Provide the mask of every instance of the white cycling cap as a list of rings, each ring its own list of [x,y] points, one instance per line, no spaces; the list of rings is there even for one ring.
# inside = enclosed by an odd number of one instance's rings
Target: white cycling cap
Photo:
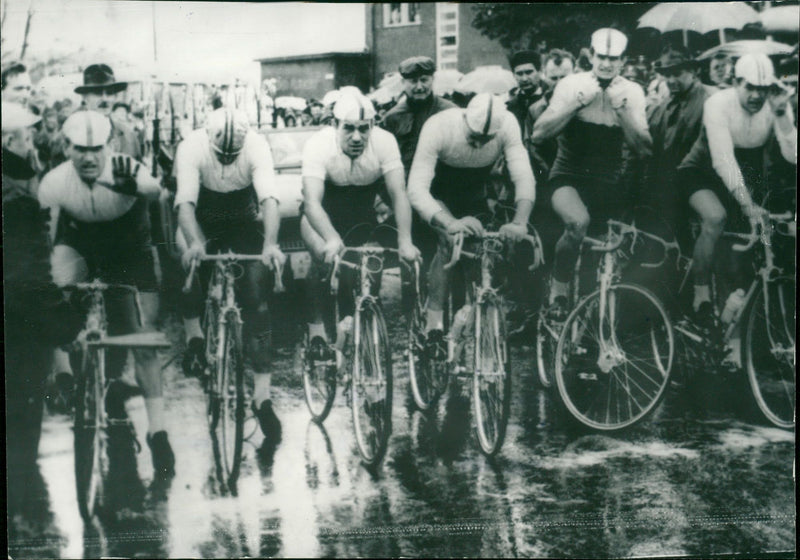
[[[244,112],[227,108],[221,108],[212,112],[208,117],[205,127],[213,149],[221,154],[230,155],[238,154],[243,147],[246,135],[249,128],[249,119]]]
[[[98,112],[89,110],[79,110],[68,117],[64,123],[62,128],[62,132],[67,139],[74,145],[84,147],[97,147],[105,145],[108,141],[110,137],[112,129],[111,123],[108,117]]]
[[[777,82],[775,75],[773,63],[766,54],[748,54],[744,55],[736,62],[734,71],[736,78],[742,78],[748,83],[754,86],[770,86]]]
[[[20,104],[12,102],[2,101],[2,131],[9,131],[29,127],[40,121],[40,117],[36,116]]]
[[[376,113],[372,102],[354,87],[353,90],[343,91],[341,96],[334,106],[333,111],[333,115],[337,120],[354,122],[374,119]]]
[[[591,46],[595,53],[604,56],[621,56],[626,50],[628,41],[627,37],[621,32],[612,28],[602,28],[595,31],[591,37]]]
[[[465,111],[467,125],[473,132],[484,135],[496,134],[502,126],[507,111],[505,105],[500,97],[487,93],[482,93],[475,96],[469,103]]]

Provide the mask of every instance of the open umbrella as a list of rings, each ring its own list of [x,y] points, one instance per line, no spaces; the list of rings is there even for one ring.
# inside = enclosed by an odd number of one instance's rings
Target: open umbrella
[[[457,84],[464,75],[457,70],[453,69],[438,70],[434,73],[432,86],[434,94],[439,96],[451,93],[455,90]]]
[[[794,48],[790,46],[782,43],[769,40],[742,40],[731,42],[716,46],[704,52],[696,58],[699,60],[704,60],[709,59],[718,53],[723,53],[733,58],[738,58],[745,54],[765,54],[769,56],[782,55],[790,54]]]
[[[306,99],[300,97],[290,96],[282,96],[275,99],[275,107],[282,108],[286,108],[291,109],[297,111],[302,111],[306,109],[307,103]]]
[[[479,93],[504,94],[517,85],[517,83],[512,72],[497,65],[490,66],[480,66],[462,77],[455,87],[455,91],[465,94],[470,93],[481,94]]]
[[[659,4],[640,17],[638,28],[651,27],[663,32],[682,30],[694,31],[703,34],[720,29],[740,29],[747,24],[759,21],[759,14],[753,9],[743,2],[668,2]]]
[[[800,5],[789,5],[787,6],[779,6],[764,10],[760,16],[764,28],[767,33],[797,33],[800,29]]]
[[[326,93],[322,98],[321,103],[326,107],[333,105],[341,96],[341,90],[331,90]]]

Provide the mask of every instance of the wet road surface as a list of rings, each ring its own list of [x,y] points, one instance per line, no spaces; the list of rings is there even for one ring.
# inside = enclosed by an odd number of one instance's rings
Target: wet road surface
[[[323,428],[309,421],[290,346],[276,351],[273,401],[283,425],[283,440],[270,465],[257,457],[261,436],[254,418],[247,419],[245,453],[237,496],[232,496],[218,483],[200,383],[184,377],[174,364],[165,369],[168,433],[176,455],[176,476],[169,484],[154,480],[149,450],[143,439],[134,472],[109,482],[110,512],[86,526],[78,513],[74,484],[71,424],[67,415],[46,415],[40,451],[41,488],[36,489],[31,535],[9,545],[11,557],[399,557],[632,557],[678,555],[705,556],[730,553],[795,555],[794,433],[757,424],[740,412],[743,385],[723,379],[694,380],[695,399],[674,391],[654,417],[628,433],[611,436],[581,432],[570,427],[550,396],[536,388],[535,356],[532,347],[513,347],[514,393],[510,426],[501,454],[490,462],[480,455],[471,432],[471,414],[455,388],[432,416],[413,411],[402,349],[405,337],[396,299],[396,281],[383,283],[396,361],[392,435],[385,461],[375,475],[361,466],[353,435],[350,411],[341,393]],[[138,434],[146,433],[144,401],[138,396],[127,403]],[[178,341],[177,321],[168,318],[165,330]]]

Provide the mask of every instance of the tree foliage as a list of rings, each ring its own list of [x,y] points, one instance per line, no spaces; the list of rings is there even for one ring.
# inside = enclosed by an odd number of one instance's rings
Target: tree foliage
[[[589,45],[591,33],[600,27],[614,27],[631,36],[636,28],[638,18],[657,4],[653,2],[639,2],[630,4],[606,3],[574,3],[570,4],[538,3],[483,3],[473,5],[473,26],[489,38],[498,40],[508,50],[540,49],[544,43],[547,49],[559,47],[577,54],[581,48]],[[630,50],[636,50],[636,42],[632,41]]]

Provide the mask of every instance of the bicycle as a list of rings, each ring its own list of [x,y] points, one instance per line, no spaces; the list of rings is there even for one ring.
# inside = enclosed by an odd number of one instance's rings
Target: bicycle
[[[502,448],[510,412],[511,383],[510,356],[506,342],[505,307],[504,299],[494,281],[493,270],[502,257],[507,244],[498,232],[486,232],[478,239],[475,248],[469,251],[463,249],[465,237],[462,233],[455,237],[452,255],[445,268],[449,269],[465,258],[478,265],[463,270],[465,283],[465,304],[453,317],[447,337],[447,355],[444,361],[432,358],[421,343],[425,338],[425,326],[422,320],[412,320],[409,340],[410,370],[412,391],[417,406],[423,410],[429,409],[444,392],[452,376],[471,378],[475,433],[481,452],[491,458]],[[542,261],[541,242],[535,233],[524,238],[534,248],[534,262],[531,268],[539,266]],[[418,289],[413,316],[421,317],[423,307]]]
[[[108,473],[109,464],[107,450],[108,429],[112,426],[119,425],[133,428],[128,419],[122,420],[108,418],[106,411],[106,393],[108,386],[105,365],[105,351],[109,348],[140,349],[163,349],[172,347],[162,332],[138,333],[109,337],[104,294],[109,290],[120,290],[133,293],[139,318],[141,314],[137,287],[120,284],[108,284],[96,279],[91,282],[77,283],[66,288],[86,292],[88,307],[85,325],[70,348],[80,365],[75,370],[74,453],[76,486],[79,510],[83,519],[89,521],[103,505],[105,480]]]
[[[335,300],[334,315],[335,325],[340,326],[345,322],[340,317],[338,301],[340,268],[345,267],[355,271],[358,277],[354,290],[355,305],[352,326],[344,329],[351,334],[346,352],[352,367],[350,375],[346,374],[342,350],[331,346],[332,354],[343,359],[320,360],[311,355],[307,335],[303,340],[300,350],[303,384],[306,403],[314,422],[321,424],[327,417],[334,402],[337,384],[342,384],[351,408],[356,442],[363,463],[369,467],[377,466],[385,456],[391,431],[391,420],[393,385],[391,346],[381,305],[377,296],[372,294],[373,278],[383,272],[385,255],[398,250],[369,246],[343,248],[335,259],[330,278],[331,293]],[[353,264],[343,258],[349,255],[357,256],[358,262]]]
[[[621,282],[622,264],[628,257],[621,248],[626,239],[631,239],[630,252],[632,256],[639,238],[651,240],[663,248],[663,260],[653,263],[639,263],[644,267],[660,267],[665,261],[669,252],[678,249],[677,242],[667,242],[657,236],[616,220],[609,220],[607,237],[603,240],[586,237],[582,243],[591,250],[603,255],[597,273],[600,287],[580,298],[580,258],[577,265],[571,295],[575,304],[563,324],[540,313],[537,341],[539,379],[546,388],[552,385],[549,369],[553,368],[556,385],[561,402],[572,417],[583,425],[599,431],[621,430],[642,421],[659,404],[669,383],[674,353],[674,338],[672,325],[663,304],[650,290],[637,284]]]
[[[780,428],[793,430],[795,410],[795,323],[796,295],[793,271],[776,266],[772,240],[774,233],[788,237],[797,237],[790,229],[795,219],[791,212],[776,214],[772,213],[760,219],[751,221],[749,233],[724,232],[724,236],[744,243],[731,245],[734,252],[747,252],[758,243],[763,250],[756,253],[756,273],[746,292],[742,304],[726,324],[722,324],[708,332],[700,328],[685,314],[675,323],[675,331],[681,335],[681,355],[686,366],[701,364],[706,371],[715,371],[732,349],[732,341],[744,325],[742,355],[742,362],[755,403],[763,418]],[[691,259],[685,259],[687,266],[687,278],[691,268]]]
[[[262,256],[229,253],[206,255],[193,261],[183,289],[186,294],[191,288],[198,262],[214,262],[214,268],[209,284],[202,324],[205,337],[205,356],[208,366],[202,382],[206,398],[206,413],[210,434],[215,444],[219,443],[222,466],[224,470],[224,482],[235,495],[242,458],[245,416],[251,396],[245,392],[245,373],[243,350],[241,310],[236,302],[235,289],[236,280],[244,273],[240,262],[262,262]],[[280,265],[274,261],[275,271],[274,293],[285,292]]]

